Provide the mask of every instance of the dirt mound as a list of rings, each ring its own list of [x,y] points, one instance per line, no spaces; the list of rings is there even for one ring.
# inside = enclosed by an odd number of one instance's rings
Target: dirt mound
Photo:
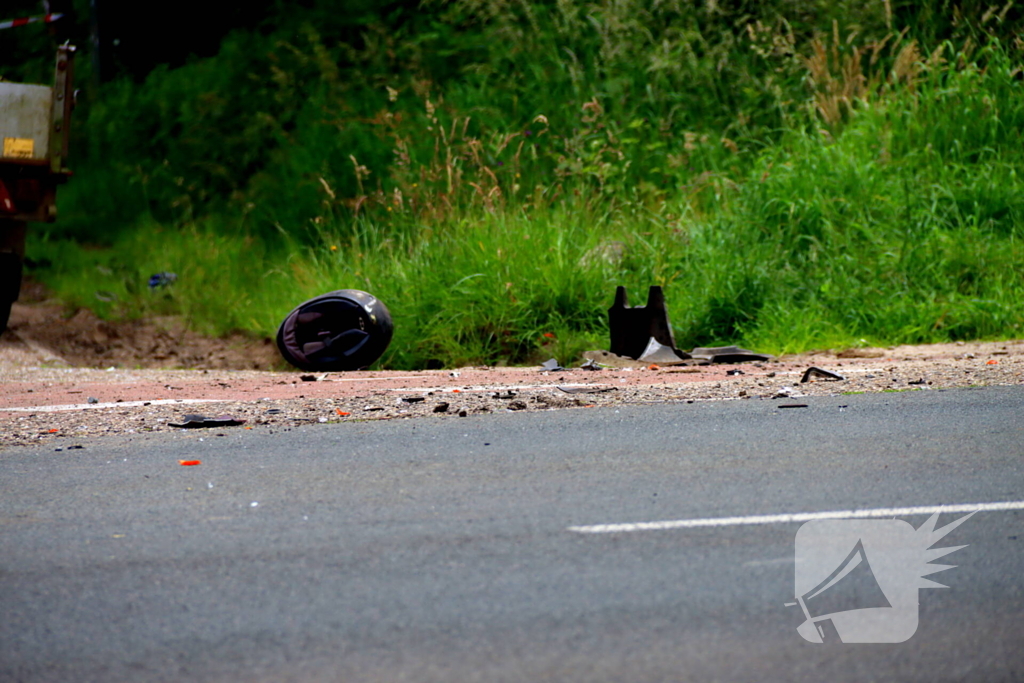
[[[178,317],[116,322],[101,320],[89,310],[68,308],[53,298],[44,286],[25,281],[20,300],[12,308],[8,329],[0,338],[0,347],[25,347],[49,363],[62,363],[72,367],[99,368],[113,367],[260,370],[287,369],[287,365],[280,356],[272,339],[239,334],[217,339],[203,336],[193,331]]]

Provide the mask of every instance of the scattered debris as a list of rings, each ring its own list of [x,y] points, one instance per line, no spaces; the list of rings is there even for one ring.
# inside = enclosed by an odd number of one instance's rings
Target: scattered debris
[[[809,404],[783,404],[776,406],[779,408],[807,408]]]
[[[563,392],[572,394],[595,393],[601,393],[615,391],[616,387],[604,387],[594,386],[576,387],[558,386],[557,388]]]
[[[583,357],[597,364],[602,368],[607,369],[626,369],[641,368],[647,366],[642,362],[615,354],[605,350],[592,350],[584,353]]]
[[[916,380],[907,381],[909,385],[923,385],[927,383],[925,379],[924,378],[920,378]]]
[[[300,376],[300,380],[304,382],[313,382],[317,381],[317,376],[310,374],[304,374]]]
[[[370,412],[383,411],[385,407],[374,405],[367,405],[363,407],[363,411]]]
[[[592,359],[587,359],[584,363],[580,365],[580,369],[591,371],[598,371],[602,369],[601,365]]]
[[[467,417],[468,415],[468,410],[464,407],[463,407],[459,409],[458,414],[459,417]]]
[[[399,400],[406,403],[416,403],[425,401],[425,396],[409,396],[407,397],[403,397]]]
[[[559,363],[555,358],[552,358],[546,361],[541,365],[542,371],[554,372],[566,370]]]
[[[729,369],[731,370],[727,370],[726,374],[729,376],[734,376],[747,374],[742,371],[743,370],[737,369]]]
[[[841,381],[846,380],[844,376],[838,374],[815,366],[810,366],[804,373],[801,380],[801,383],[807,383],[813,378],[820,378],[831,381]]]
[[[92,397],[88,397],[87,399],[87,403],[90,404],[98,404],[99,402],[98,398]]]
[[[441,402],[436,405],[433,409],[433,413],[444,413],[448,411],[450,404],[446,402]]]
[[[149,277],[148,286],[152,290],[167,286],[173,283],[177,280],[177,276],[175,273],[167,272],[159,272]]]
[[[168,426],[178,428],[204,428],[230,426],[242,425],[247,420],[237,418],[227,415],[209,418],[202,415],[194,414],[188,414],[183,416],[183,421],[179,423],[168,423]]]
[[[510,402],[507,409],[517,411],[524,410],[528,407],[526,403],[520,400]]]
[[[492,395],[493,398],[498,399],[512,399],[516,397],[517,393],[511,390],[504,392],[506,393],[497,392]]]

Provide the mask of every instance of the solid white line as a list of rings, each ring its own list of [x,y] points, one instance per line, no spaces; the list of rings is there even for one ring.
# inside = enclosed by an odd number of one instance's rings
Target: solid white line
[[[652,531],[688,528],[714,527],[802,522],[831,519],[884,518],[911,515],[989,511],[1024,510],[1024,501],[1001,502],[905,507],[847,510],[733,517],[673,520],[648,522],[581,526],[572,526],[567,530],[579,533],[613,533],[639,531]]]
[[[511,385],[481,385],[449,387],[396,388],[388,391],[397,392],[426,393],[432,391],[436,393],[468,393],[495,392],[517,390],[529,390],[556,389],[560,386],[573,388],[578,387],[592,388],[596,390],[609,388],[613,385],[605,384],[594,384],[563,383],[557,384]]]
[[[192,404],[206,403],[231,402],[223,399],[161,399],[148,401],[131,401],[76,404],[69,404],[45,406],[21,407],[0,407],[0,412],[56,412],[76,410],[122,407],[135,407],[153,405]]]

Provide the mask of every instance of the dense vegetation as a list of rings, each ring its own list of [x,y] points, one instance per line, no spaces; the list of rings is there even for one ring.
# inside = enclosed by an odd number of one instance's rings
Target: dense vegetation
[[[110,316],[179,312],[211,334],[240,329],[271,335],[285,313],[306,297],[345,286],[369,290],[388,304],[397,322],[396,338],[383,364],[392,367],[528,361],[607,345],[606,314],[616,284],[625,284],[640,304],[649,284],[664,284],[679,346],[737,342],[776,352],[823,346],[1020,336],[1024,318],[1024,47],[1021,12],[1011,4],[821,1],[462,0],[362,5],[323,1],[271,8],[266,22],[228,33],[215,55],[99,83],[78,113],[77,176],[61,193],[61,221],[36,229],[30,254],[50,266],[34,272],[71,300]],[[149,292],[145,281],[159,270],[178,273],[174,285]]]

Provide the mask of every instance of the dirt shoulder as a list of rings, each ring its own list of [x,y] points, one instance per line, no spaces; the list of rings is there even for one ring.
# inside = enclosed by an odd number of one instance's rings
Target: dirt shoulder
[[[456,419],[495,412],[590,408],[594,406],[718,400],[767,400],[776,406],[806,403],[803,398],[859,392],[927,390],[1024,383],[1024,341],[944,344],[812,353],[765,362],[697,367],[659,367],[627,362],[632,367],[544,372],[537,368],[465,368],[455,371],[329,373],[309,375],[297,371],[229,368],[280,367],[273,345],[258,339],[211,340],[151,323],[130,323],[128,329],[99,321],[87,313],[63,311],[50,301],[15,305],[10,329],[0,337],[0,449],[50,442],[55,449],[88,445],[89,439],[104,435],[170,431],[188,414],[227,415],[245,422],[238,425],[197,429],[193,431],[217,437],[236,429],[276,430],[333,422],[390,419]],[[842,375],[844,379],[800,381],[811,365]],[[189,370],[136,366],[148,364],[195,367]],[[168,353],[146,353],[156,345]],[[98,328],[104,336],[90,337]]]

